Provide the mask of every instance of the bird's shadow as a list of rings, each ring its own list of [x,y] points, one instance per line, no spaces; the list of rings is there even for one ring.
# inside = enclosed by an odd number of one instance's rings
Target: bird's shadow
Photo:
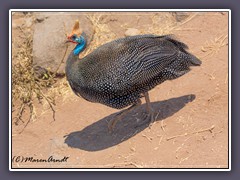
[[[80,131],[73,132],[66,136],[65,142],[69,147],[76,148],[88,151],[97,151],[101,150],[117,145],[126,140],[134,136],[149,126],[149,120],[143,120],[146,115],[145,104],[143,104],[131,112],[130,112],[119,121],[118,122],[112,133],[109,133],[108,128],[108,123],[117,113],[112,114],[88,126]],[[188,103],[195,99],[195,95],[191,94],[187,95],[162,101],[150,103],[155,113],[156,117],[156,121],[164,120],[180,110]]]

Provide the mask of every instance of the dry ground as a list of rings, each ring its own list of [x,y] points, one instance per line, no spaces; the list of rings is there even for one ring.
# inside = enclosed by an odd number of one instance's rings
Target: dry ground
[[[56,96],[56,122],[52,118],[52,113],[47,104],[35,104],[35,108],[38,113],[37,118],[29,123],[23,132],[19,134],[24,125],[12,126],[12,156],[32,157],[40,159],[46,159],[51,156],[57,159],[61,159],[65,156],[70,157],[65,163],[28,163],[14,162],[12,167],[29,168],[34,168],[38,167],[47,168],[60,167],[65,168],[85,168],[89,167],[104,168],[142,168],[146,167],[169,168],[228,168],[228,46],[227,42],[228,28],[228,14],[214,12],[210,13],[192,13],[188,21],[174,25],[172,29],[166,29],[161,33],[170,32],[176,34],[179,39],[188,44],[190,50],[202,60],[202,66],[193,68],[191,72],[176,80],[165,82],[150,91],[150,98],[156,114],[157,120],[149,130],[146,124],[138,126],[143,120],[145,109],[145,104],[129,114],[117,124],[115,130],[111,135],[107,130],[107,122],[119,111],[100,104],[91,103],[74,95],[66,83],[65,79],[59,80],[58,84],[61,88]],[[122,36],[127,27],[136,26],[127,23],[120,29],[117,23],[130,22],[129,17],[134,16],[144,17],[140,24],[148,24],[144,27],[137,27],[142,33],[146,33],[146,26],[150,32],[156,30],[156,23],[151,30],[151,17],[157,18],[159,14],[151,13],[146,15],[134,14],[130,16],[111,15],[116,20],[108,20],[108,15],[101,16],[98,27],[107,26],[111,32],[115,32],[114,36],[109,37]],[[13,16],[13,21],[18,24],[25,17]],[[26,123],[27,119],[27,110],[22,120]],[[50,87],[49,92],[55,92],[56,84],[55,89]],[[18,32],[14,29],[13,34]],[[97,31],[101,31],[100,27]]]

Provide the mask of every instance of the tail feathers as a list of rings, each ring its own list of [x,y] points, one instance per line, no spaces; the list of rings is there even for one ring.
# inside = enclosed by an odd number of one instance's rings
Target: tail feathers
[[[178,40],[176,36],[172,34],[167,34],[169,35],[159,36],[159,37],[164,39],[172,43],[181,50],[181,51],[186,52],[186,49],[188,49],[188,46],[184,43],[179,40]]]
[[[167,40],[171,42],[177,46],[182,53],[180,53],[184,56],[182,57],[186,57],[187,54],[187,59],[188,59],[191,65],[196,66],[200,66],[202,63],[197,57],[187,52],[186,49],[188,49],[188,46],[184,43],[179,41],[175,36],[170,34],[171,35],[166,35],[161,37],[164,38]]]
[[[180,49],[181,51],[186,52],[184,51],[189,48],[188,47],[185,43],[179,41],[174,35],[170,34],[171,35],[165,35],[164,38],[172,43]]]
[[[191,65],[196,66],[200,66],[202,63],[197,57],[191,54],[188,54],[188,60],[190,61]]]

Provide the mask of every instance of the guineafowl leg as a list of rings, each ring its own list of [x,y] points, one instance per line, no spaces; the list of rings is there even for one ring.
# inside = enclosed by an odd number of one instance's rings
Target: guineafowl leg
[[[151,124],[155,121],[154,116],[154,112],[152,108],[151,108],[149,95],[147,91],[145,94],[144,92],[144,96],[146,101],[146,108],[148,112],[151,117],[150,124]]]
[[[141,105],[141,100],[139,99],[138,98],[137,102],[130,107],[122,111],[118,114],[117,114],[115,118],[110,120],[110,123],[109,121],[108,126],[109,132],[113,132],[112,131],[114,128],[118,120],[119,121],[121,118],[122,120],[122,117],[134,109],[140,105]]]

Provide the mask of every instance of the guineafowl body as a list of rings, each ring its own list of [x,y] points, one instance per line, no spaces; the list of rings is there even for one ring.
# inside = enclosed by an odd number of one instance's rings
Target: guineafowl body
[[[71,87],[76,94],[81,96],[88,101],[101,103],[114,108],[121,109],[134,103],[141,97],[143,93],[148,91],[166,80],[176,79],[189,71],[189,66],[193,66],[200,65],[200,61],[194,56],[185,51],[186,45],[176,40],[170,36],[139,35],[120,39],[104,44],[87,56],[80,60],[72,51],[67,61],[66,71],[67,79]]]
[[[68,58],[66,68],[66,73],[67,79],[74,93],[82,97],[88,101],[104,104],[110,107],[120,109],[137,103],[142,96],[157,85],[162,83],[167,80],[175,79],[190,71],[190,66],[199,66],[202,62],[191,54],[186,51],[187,45],[177,40],[171,35],[162,36],[150,35],[140,35],[123,38],[121,38],[105,44],[99,47],[91,53],[80,60],[78,55],[85,47],[86,41],[83,36],[79,36],[74,35],[68,36],[71,42],[78,43]]]

